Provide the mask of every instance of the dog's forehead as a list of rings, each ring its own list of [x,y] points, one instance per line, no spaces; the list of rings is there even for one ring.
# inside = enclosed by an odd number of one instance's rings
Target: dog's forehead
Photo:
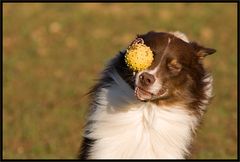
[[[153,33],[148,33],[142,37],[144,39],[144,43],[148,46],[150,47],[154,54],[154,60],[152,64],[149,68],[151,70],[156,68],[167,63],[168,62],[167,60],[173,59],[177,59],[179,62],[184,63],[182,62],[187,63],[191,60],[192,56],[192,49],[191,45],[186,41],[188,40],[184,40],[173,34],[169,33],[161,33],[151,32]]]
[[[192,48],[190,44],[179,38],[174,36],[174,37],[169,38],[170,42],[168,45],[168,49],[171,51],[179,53],[190,53],[192,50]]]
[[[161,33],[163,34],[150,35],[146,43],[148,44],[155,54],[160,55],[162,55],[166,53],[169,53],[173,55],[179,55],[187,53],[191,53],[192,49],[191,45],[186,41],[188,40],[184,40],[178,36],[175,35],[170,33]]]
[[[150,32],[142,36],[146,45],[150,47],[151,49],[157,53],[161,53],[159,52],[162,51],[168,46],[172,48],[169,49],[174,49],[191,50],[191,48],[188,39],[185,34],[178,32],[172,32],[168,33],[164,32]]]

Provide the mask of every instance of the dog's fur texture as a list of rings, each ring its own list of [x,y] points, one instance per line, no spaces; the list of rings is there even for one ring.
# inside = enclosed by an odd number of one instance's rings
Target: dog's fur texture
[[[189,154],[189,148],[196,129],[200,122],[208,104],[212,96],[212,76],[203,68],[202,59],[206,56],[212,54],[215,50],[201,46],[194,42],[190,42],[186,36],[180,32],[156,32],[152,31],[136,37],[143,40],[146,45],[150,47],[154,55],[154,60],[152,64],[148,69],[138,72],[134,72],[128,68],[124,60],[126,50],[124,50],[111,60],[103,72],[99,81],[90,92],[91,100],[89,115],[86,123],[84,135],[79,157],[82,159],[140,159],[145,158],[156,159],[185,159]]]

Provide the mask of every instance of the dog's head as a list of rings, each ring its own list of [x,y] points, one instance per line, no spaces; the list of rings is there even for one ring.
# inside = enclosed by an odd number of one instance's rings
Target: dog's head
[[[152,31],[146,34],[137,36],[137,39],[142,39],[147,46],[151,49],[154,55],[154,59],[150,67],[144,70],[135,73],[129,69],[128,71],[133,74],[130,81],[128,81],[135,90],[135,94],[138,99],[142,101],[151,101],[155,102],[171,98],[172,99],[177,99],[177,98],[185,95],[190,96],[194,93],[198,95],[197,91],[201,91],[201,84],[200,80],[202,80],[205,74],[205,71],[202,64],[202,59],[206,56],[212,54],[217,50],[201,46],[194,42],[189,42],[186,36],[180,32],[170,33],[162,33]]]

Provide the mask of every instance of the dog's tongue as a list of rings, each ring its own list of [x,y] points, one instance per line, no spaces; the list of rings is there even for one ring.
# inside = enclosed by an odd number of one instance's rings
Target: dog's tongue
[[[135,93],[136,97],[140,100],[144,100],[142,101],[146,100],[150,100],[152,98],[152,94],[137,87],[136,86]]]
[[[135,94],[138,99],[144,101],[148,100],[152,100],[156,99],[160,97],[164,94],[165,94],[167,90],[164,88],[163,88],[159,91],[157,95],[155,95],[149,92],[145,91],[145,90],[138,87],[136,87],[135,90]]]

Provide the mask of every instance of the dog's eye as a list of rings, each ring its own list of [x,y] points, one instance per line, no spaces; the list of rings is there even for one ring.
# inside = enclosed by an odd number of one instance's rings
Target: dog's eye
[[[175,75],[179,73],[181,71],[182,67],[182,65],[175,59],[171,60],[167,65],[167,66],[171,73]]]

